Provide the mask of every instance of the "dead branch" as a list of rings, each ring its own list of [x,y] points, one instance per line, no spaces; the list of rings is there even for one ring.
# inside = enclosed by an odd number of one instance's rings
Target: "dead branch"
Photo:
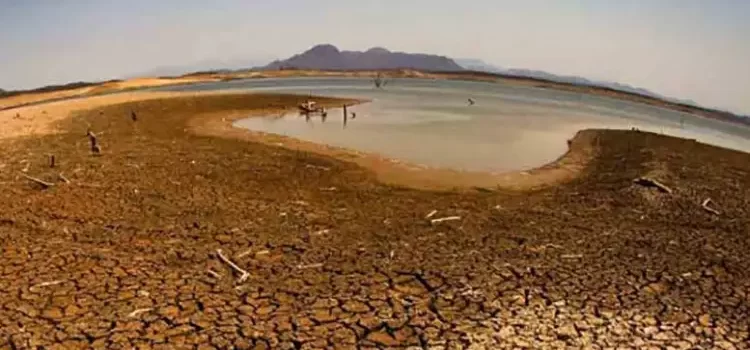
[[[714,202],[709,198],[707,198],[702,202],[701,207],[708,212],[718,216],[719,214],[720,216],[720,212],[708,206],[710,204]]]
[[[63,174],[64,173],[59,173],[57,174],[59,179],[65,183],[68,184],[70,183],[70,180],[66,178]]]
[[[433,216],[437,214],[438,211],[436,210],[432,210],[432,211],[428,213],[425,217],[425,219],[429,219],[433,217]]]
[[[584,255],[580,254],[566,254],[568,255],[563,255],[562,254],[561,259],[571,260],[578,259],[582,259]]]
[[[672,193],[672,189],[670,188],[658,181],[647,177],[641,177],[639,178],[634,180],[634,184],[635,183],[642,186],[649,187],[656,187],[659,191],[670,194]]]
[[[301,265],[301,264],[296,267],[299,269],[308,269],[319,268],[323,266],[325,264],[321,263],[314,263],[316,264]]]
[[[210,269],[206,271],[208,272],[207,273],[213,277],[217,279],[221,279],[222,277],[222,275]]]
[[[127,315],[128,318],[134,318],[143,313],[153,310],[152,308],[140,308],[142,309],[137,309]]]
[[[90,129],[86,132],[90,142],[90,148],[92,153],[96,154],[100,154],[101,153],[101,149],[99,145],[98,146],[98,141],[96,135]]]
[[[238,279],[238,283],[241,283],[245,281],[250,276],[248,272],[241,268],[225,256],[224,256],[222,251],[221,249],[217,249],[216,251],[220,259],[230,266],[231,268],[237,272],[241,273],[241,275]]]
[[[33,177],[29,176],[25,174],[21,173],[22,176],[27,179],[43,186],[44,189],[55,186],[53,185],[55,184]]]
[[[29,291],[31,291],[33,292],[38,288],[44,287],[57,285],[62,283],[65,281],[63,280],[54,280],[56,281],[43,282],[29,287]]]
[[[240,259],[252,253],[253,249],[249,249],[241,253],[236,255],[235,257],[236,259]]]
[[[434,219],[431,220],[431,224],[435,224],[447,221],[456,221],[461,219],[461,217],[459,216],[449,216],[451,217],[446,217]]]

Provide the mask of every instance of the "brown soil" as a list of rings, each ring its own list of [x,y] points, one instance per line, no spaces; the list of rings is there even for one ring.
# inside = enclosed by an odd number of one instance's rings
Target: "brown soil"
[[[93,106],[70,119],[58,118],[51,133],[0,139],[0,272],[0,348],[275,348],[284,349],[343,348],[590,348],[625,347],[750,349],[749,323],[750,309],[750,155],[665,136],[627,131],[589,131],[594,152],[577,175],[553,186],[533,191],[463,191],[435,192],[395,187],[378,182],[374,173],[355,164],[312,153],[229,137],[202,126],[240,114],[292,106],[304,99],[293,95],[220,95],[182,96]],[[634,177],[653,176],[675,190],[671,195],[633,184]],[[103,153],[92,157],[85,134],[88,127],[98,133]],[[217,248],[250,274],[245,281],[217,256]],[[21,176],[21,172],[56,184],[47,190]],[[424,216],[437,209],[433,218],[460,216],[460,220],[431,224]],[[720,216],[702,210],[701,203],[709,196]],[[56,168],[48,167],[48,154],[56,155]],[[137,122],[130,120],[130,110],[137,111]],[[61,172],[71,183],[57,179]]]

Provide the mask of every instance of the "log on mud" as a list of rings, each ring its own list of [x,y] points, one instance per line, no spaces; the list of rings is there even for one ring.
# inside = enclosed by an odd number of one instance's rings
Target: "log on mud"
[[[641,177],[634,180],[634,183],[646,187],[650,187],[657,188],[661,192],[670,194],[673,192],[672,189],[657,180],[646,177]]]

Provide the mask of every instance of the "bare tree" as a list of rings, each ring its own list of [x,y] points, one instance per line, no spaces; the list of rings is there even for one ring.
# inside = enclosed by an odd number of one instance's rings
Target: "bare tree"
[[[373,84],[374,84],[376,88],[380,89],[384,87],[387,83],[387,81],[382,73],[378,72],[373,80]]]

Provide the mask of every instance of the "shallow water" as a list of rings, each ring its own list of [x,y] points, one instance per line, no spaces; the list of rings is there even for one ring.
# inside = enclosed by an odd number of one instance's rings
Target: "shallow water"
[[[383,89],[375,89],[369,79],[355,78],[287,78],[283,79],[257,79],[164,88],[159,90],[183,91],[235,89],[269,91],[369,99],[373,102],[348,108],[357,115],[355,120],[349,119],[344,129],[341,110],[330,110],[325,123],[318,116],[308,120],[295,114],[239,120],[235,126],[294,137],[299,139],[370,152],[421,165],[467,170],[500,172],[533,168],[553,161],[567,150],[567,141],[579,130],[589,128],[632,128],[695,139],[706,143],[750,152],[750,128],[657,107],[592,95],[496,83],[415,79],[394,79]],[[470,107],[468,98],[474,99],[476,104]]]

